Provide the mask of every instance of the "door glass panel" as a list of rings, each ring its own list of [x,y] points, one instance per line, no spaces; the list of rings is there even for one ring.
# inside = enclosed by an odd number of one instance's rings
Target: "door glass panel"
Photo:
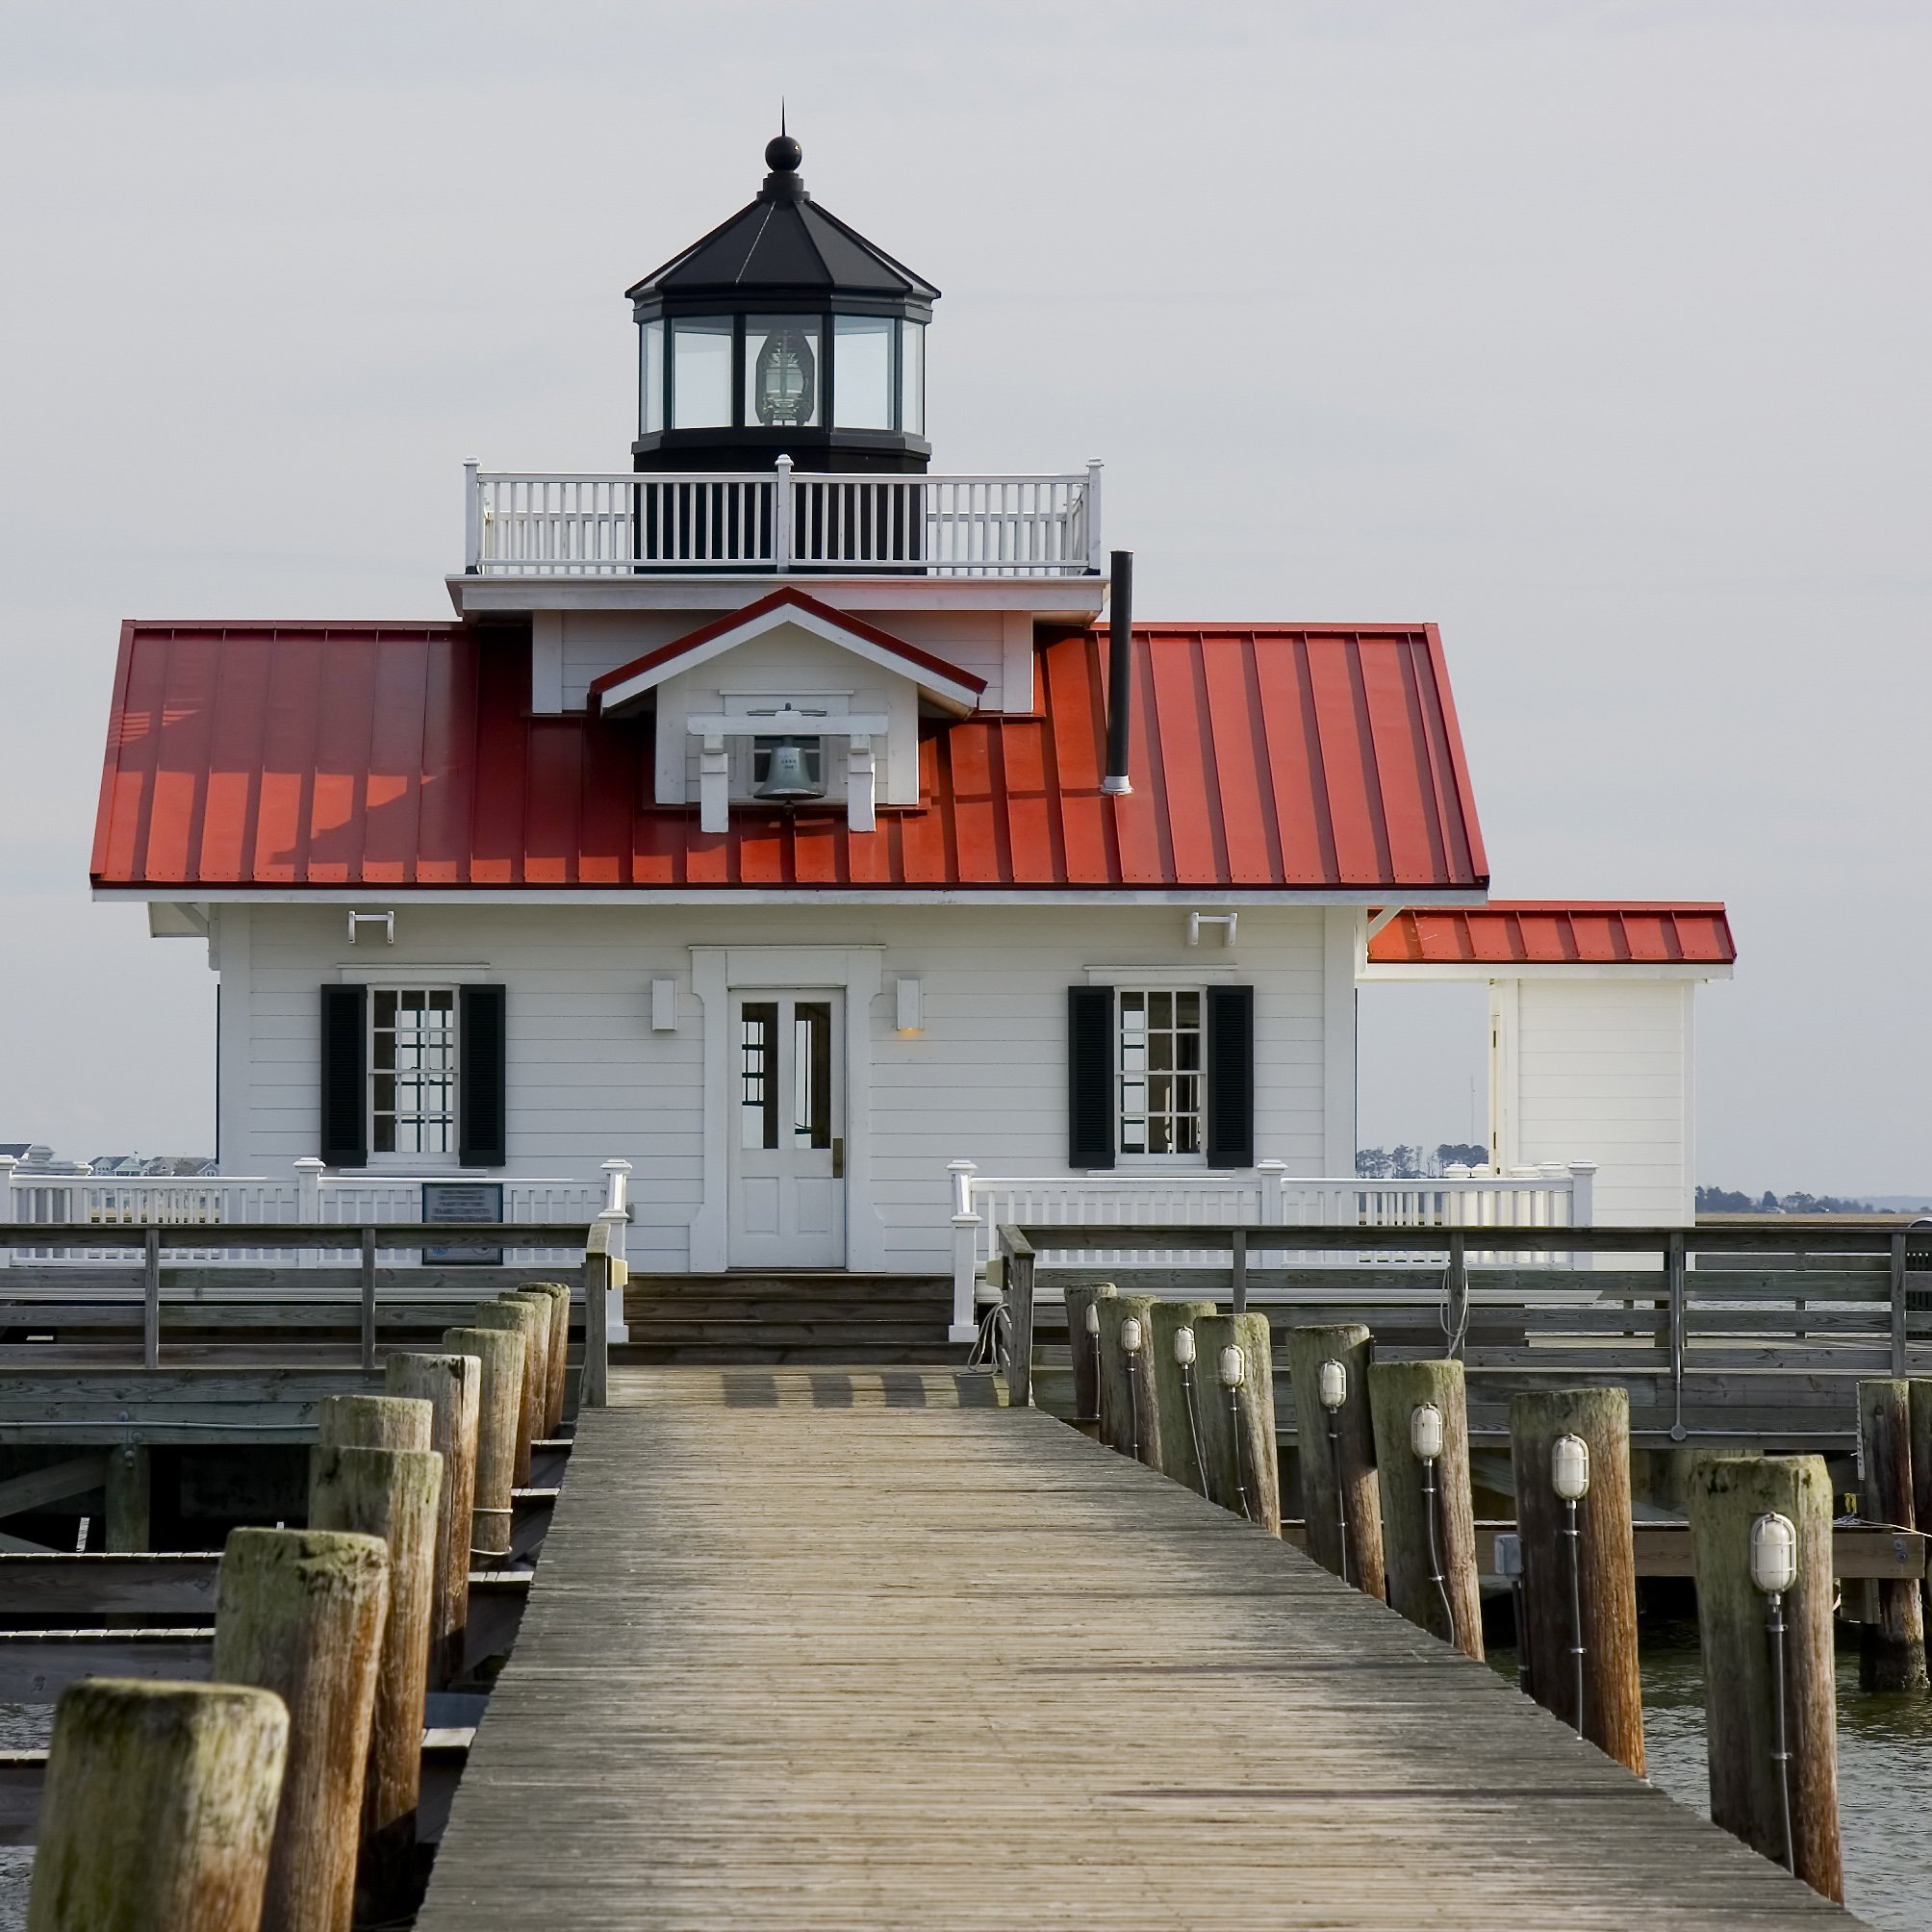
[[[794,1037],[792,1146],[801,1149],[828,1150],[832,1139],[831,1106],[831,1009],[829,1002],[800,1002],[795,1006]]]
[[[741,1010],[740,1071],[740,1143],[745,1149],[775,1149],[778,1145],[777,1004],[745,1002]]]

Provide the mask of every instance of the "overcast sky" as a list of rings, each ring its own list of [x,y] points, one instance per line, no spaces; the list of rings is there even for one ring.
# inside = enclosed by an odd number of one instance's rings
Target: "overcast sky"
[[[1143,616],[1441,623],[1499,897],[1725,898],[1742,952],[1737,979],[1699,997],[1701,1179],[1736,1185],[1899,1191],[1932,1186],[1931,640],[1932,261],[1926,246],[1932,8],[1916,4],[1703,4],[960,5],[200,4],[0,4],[0,1132],[81,1153],[213,1147],[213,978],[192,942],[148,940],[140,909],[91,905],[85,879],[117,622],[133,617],[443,617],[462,537],[460,467],[626,469],[635,383],[625,285],[750,197],[783,91],[816,197],[943,288],[930,347],[936,469],[1064,470],[1106,459],[1109,541],[1136,549]],[[1363,1139],[1462,1137],[1481,1004],[1391,987],[1368,1004]]]

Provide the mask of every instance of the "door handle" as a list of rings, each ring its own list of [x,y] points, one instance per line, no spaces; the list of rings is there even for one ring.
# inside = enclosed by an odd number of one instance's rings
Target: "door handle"
[[[845,1174],[845,1142],[843,1137],[834,1137],[831,1142],[831,1175],[834,1180],[843,1179]]]

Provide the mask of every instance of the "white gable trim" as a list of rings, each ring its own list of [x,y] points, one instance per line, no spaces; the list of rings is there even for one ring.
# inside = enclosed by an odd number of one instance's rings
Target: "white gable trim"
[[[602,691],[599,709],[608,716],[635,703],[671,677],[687,673],[756,638],[789,624],[849,651],[870,665],[914,683],[925,697],[963,717],[978,709],[981,693],[978,687],[909,661],[905,656],[879,646],[871,639],[799,604],[783,604],[762,613],[683,651],[669,653],[659,662]]]

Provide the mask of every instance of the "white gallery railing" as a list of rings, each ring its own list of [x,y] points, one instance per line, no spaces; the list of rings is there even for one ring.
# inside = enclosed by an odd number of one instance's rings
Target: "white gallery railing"
[[[1265,1159],[1250,1170],[1081,1173],[1041,1177],[980,1176],[976,1163],[962,1159],[948,1164],[953,1195],[953,1330],[959,1335],[973,1324],[976,1288],[995,1252],[998,1227],[1196,1226],[1486,1228],[1582,1227],[1592,1224],[1594,1162],[1555,1163],[1504,1176],[1458,1169],[1439,1179],[1308,1178],[1290,1175],[1284,1162]],[[1223,1246],[1151,1254],[1077,1246],[1039,1248],[1040,1259],[1049,1266],[1228,1268],[1229,1249]],[[1284,1241],[1280,1249],[1251,1247],[1250,1264],[1334,1266],[1346,1260],[1333,1253],[1300,1254]],[[1420,1245],[1415,1251],[1365,1251],[1361,1264],[1381,1266],[1433,1257],[1440,1252]],[[1515,1263],[1571,1262],[1568,1254],[1511,1256]]]
[[[287,1179],[261,1177],[116,1178],[23,1172],[14,1157],[0,1156],[0,1223],[16,1227],[82,1223],[102,1232],[100,1246],[58,1248],[0,1247],[0,1270],[13,1263],[83,1267],[123,1261],[140,1250],[112,1239],[114,1233],[159,1226],[313,1223],[319,1227],[425,1221],[424,1184],[500,1187],[503,1225],[591,1222],[603,1210],[625,1208],[630,1162],[604,1161],[601,1181],[443,1174],[331,1176],[318,1158],[297,1159]],[[169,1264],[248,1268],[334,1265],[356,1252],[322,1246],[313,1250],[168,1247]],[[505,1248],[504,1265],[521,1267],[581,1258],[575,1252]],[[415,1250],[377,1251],[382,1265],[409,1265]]]
[[[617,576],[646,572],[742,571],[1000,576],[1099,574],[1103,570],[1099,463],[1080,472],[1034,475],[913,475],[797,472],[782,456],[769,471],[600,473],[490,473],[467,464],[466,573],[489,575]]]

